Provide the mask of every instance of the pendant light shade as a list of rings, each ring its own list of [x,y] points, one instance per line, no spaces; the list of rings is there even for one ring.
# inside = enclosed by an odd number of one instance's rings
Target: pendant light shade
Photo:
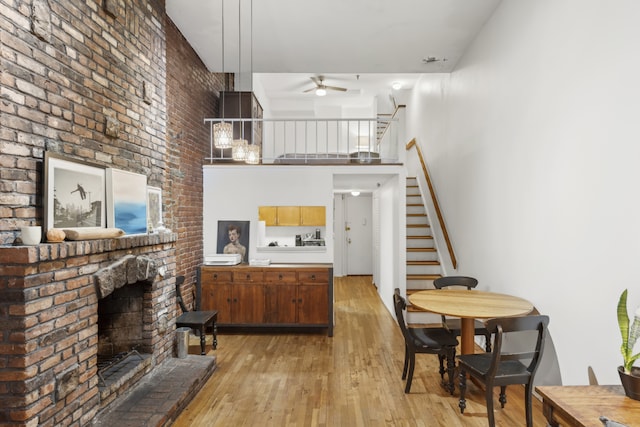
[[[219,123],[214,124],[213,128],[214,138],[214,143],[215,147],[221,149],[230,148],[232,145],[233,134],[232,124],[224,121]]]
[[[246,163],[249,164],[255,165],[260,163],[260,146],[256,145],[249,145],[248,148],[247,154]]]
[[[232,157],[234,161],[242,161],[246,160],[247,156],[248,148],[248,141],[244,139],[237,139],[233,140],[232,149]]]

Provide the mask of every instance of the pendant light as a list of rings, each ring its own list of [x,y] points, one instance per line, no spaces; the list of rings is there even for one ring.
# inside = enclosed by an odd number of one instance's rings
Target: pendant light
[[[232,143],[232,157],[234,161],[245,161],[247,157],[248,147],[248,141],[243,138],[244,128],[244,122],[241,120],[238,123],[238,139],[234,139]],[[240,86],[241,78],[241,58],[242,50],[241,27],[241,0],[239,0],[238,3],[238,86]],[[242,94],[240,90],[238,90],[238,106],[239,112],[238,116],[242,120]]]
[[[224,121],[222,121],[213,125],[214,144],[216,148],[221,149],[229,148],[232,146],[233,132],[232,124]],[[222,30],[222,71],[225,88],[225,92],[227,89],[227,79],[225,75],[225,68],[224,64],[225,58],[225,51],[224,12],[224,0],[222,0],[222,22],[221,26]],[[224,102],[222,102],[222,117],[224,120]],[[222,153],[222,157],[224,157],[224,153]]]

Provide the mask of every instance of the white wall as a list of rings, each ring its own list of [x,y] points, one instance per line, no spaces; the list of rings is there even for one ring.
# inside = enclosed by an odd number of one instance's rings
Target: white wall
[[[331,233],[333,221],[333,176],[321,168],[297,167],[260,166],[256,167],[246,166],[220,165],[222,166],[204,166],[203,171],[204,200],[203,205],[203,247],[205,255],[216,253],[217,235],[217,221],[222,220],[239,220],[250,221],[250,241],[249,252],[251,258],[267,258],[274,262],[310,262],[333,263],[333,234],[325,236],[326,252],[257,252],[258,207],[262,205],[268,206],[305,205],[326,207],[327,232]],[[300,233],[302,227],[276,227],[280,233],[290,230],[291,242],[295,242],[295,235]],[[316,227],[310,227],[308,231],[313,231]]]
[[[425,153],[459,262],[458,273],[478,277],[481,288],[523,296],[551,318],[550,330],[556,348],[564,384],[587,384],[587,366],[592,365],[601,384],[620,383],[615,368],[621,364],[620,341],[616,320],[616,304],[622,289],[629,288],[629,301],[634,310],[640,302],[640,281],[635,274],[640,256],[640,200],[636,188],[640,182],[640,56],[636,54],[640,31],[640,3],[629,0],[606,2],[598,0],[541,0],[533,1],[503,1],[451,75],[425,75],[415,89],[408,113],[408,137],[415,136]]]

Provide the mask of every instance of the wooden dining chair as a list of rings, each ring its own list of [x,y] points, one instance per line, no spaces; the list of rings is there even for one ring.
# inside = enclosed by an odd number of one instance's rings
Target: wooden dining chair
[[[176,318],[176,327],[186,327],[199,331],[201,351],[201,355],[206,355],[205,346],[205,334],[207,328],[211,328],[213,337],[212,348],[217,350],[217,325],[216,325],[218,310],[204,311],[189,311],[184,303],[181,291],[181,287],[185,280],[185,276],[176,276],[176,300],[180,307],[183,313]],[[197,302],[196,306],[201,305]],[[198,273],[198,281],[199,279],[199,271]]]
[[[495,427],[493,407],[493,387],[500,386],[499,400],[502,408],[506,403],[506,386],[514,384],[525,384],[525,397],[526,427],[533,427],[532,408],[532,400],[533,380],[544,350],[545,331],[550,317],[542,315],[531,316],[490,319],[487,323],[487,328],[492,334],[494,338],[492,353],[471,354],[458,356],[460,396],[459,405],[460,410],[463,414],[466,407],[465,393],[466,389],[467,374],[484,384],[489,426]],[[524,352],[502,352],[504,334],[521,331],[537,331],[537,339],[530,343],[530,351]]]
[[[448,331],[444,328],[437,327],[431,328],[424,328],[408,327],[404,315],[407,306],[406,301],[400,294],[400,290],[397,287],[394,292],[394,306],[397,320],[403,335],[405,343],[405,355],[402,379],[406,381],[405,393],[409,393],[411,388],[413,375],[415,367],[415,353],[422,353],[434,354],[438,356],[440,369],[439,370],[442,384],[452,395],[454,390],[455,364],[455,354],[458,343],[457,339]],[[445,371],[448,375],[449,382],[445,384],[444,377]],[[446,370],[444,364],[445,359],[447,363]]]
[[[434,280],[433,284],[436,289],[440,289],[452,286],[462,286],[471,289],[476,287],[478,283],[478,280],[472,277],[462,276],[446,276]],[[491,335],[482,321],[476,320],[474,322],[475,332],[474,330],[474,335],[481,335],[485,337],[485,349],[487,352],[491,352]],[[461,335],[461,320],[456,318],[452,318],[442,315],[442,324],[457,337]]]

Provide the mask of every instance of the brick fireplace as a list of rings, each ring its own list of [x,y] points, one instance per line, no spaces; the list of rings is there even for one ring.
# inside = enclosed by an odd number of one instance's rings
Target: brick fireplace
[[[120,238],[0,248],[0,402],[0,425],[32,426],[87,425],[101,409],[134,385],[135,381],[171,356],[173,351],[176,309],[175,298],[175,234],[128,236]],[[118,357],[126,359],[126,369],[114,379],[108,371],[121,362]],[[99,375],[98,356],[109,364]]]

